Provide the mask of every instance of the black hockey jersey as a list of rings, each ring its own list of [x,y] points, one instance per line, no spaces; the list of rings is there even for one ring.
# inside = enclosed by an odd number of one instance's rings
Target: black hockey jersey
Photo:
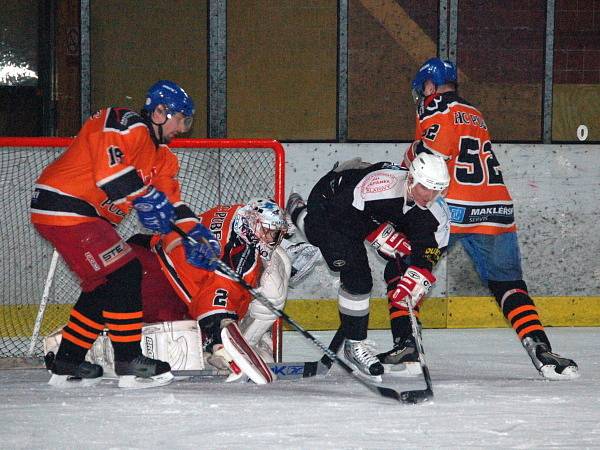
[[[450,215],[446,202],[439,196],[428,209],[421,208],[413,202],[406,202],[406,179],[409,171],[389,162],[379,162],[369,166],[329,172],[319,183],[323,183],[320,194],[328,206],[324,211],[328,216],[325,221],[343,234],[364,240],[366,236],[384,222],[391,222],[397,230],[405,234],[411,243],[411,251],[410,264],[431,270],[439,260],[448,244],[450,232]]]

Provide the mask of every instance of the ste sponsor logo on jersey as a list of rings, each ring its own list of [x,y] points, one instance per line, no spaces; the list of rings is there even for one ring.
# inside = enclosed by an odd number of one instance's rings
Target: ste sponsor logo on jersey
[[[106,267],[114,263],[120,259],[131,251],[131,247],[124,242],[125,241],[121,241],[116,244],[112,246],[108,249],[100,253],[99,255],[104,267]]]

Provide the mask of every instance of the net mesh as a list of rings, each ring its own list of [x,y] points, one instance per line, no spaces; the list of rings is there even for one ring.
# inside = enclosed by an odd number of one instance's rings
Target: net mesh
[[[0,146],[0,203],[1,207],[0,236],[2,244],[2,296],[0,304],[0,358],[9,358],[31,356],[41,356],[43,351],[42,338],[66,322],[71,307],[75,302],[80,292],[78,283],[60,258],[53,279],[39,337],[35,340],[32,355],[28,355],[35,321],[37,316],[53,253],[53,248],[36,233],[29,220],[29,205],[34,183],[43,168],[63,152],[65,147],[50,147]],[[251,141],[238,144],[228,140],[228,146],[237,144],[236,148],[220,147],[217,141],[198,141],[198,147],[172,148],[179,158],[181,168],[179,175],[183,199],[196,211],[200,212],[219,204],[244,203],[254,197],[272,197],[281,203],[283,194],[277,180],[282,179],[282,160],[277,155],[281,148],[277,142],[266,148],[253,147]],[[125,238],[142,231],[135,214],[130,214],[117,228],[120,234]],[[208,142],[212,147],[203,148]]]

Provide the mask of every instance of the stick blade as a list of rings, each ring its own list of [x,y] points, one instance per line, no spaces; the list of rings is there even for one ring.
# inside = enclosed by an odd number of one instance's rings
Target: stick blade
[[[388,398],[393,399],[397,401],[402,402],[401,395],[396,390],[382,386],[374,386],[377,392],[382,396]]]
[[[408,404],[416,404],[428,401],[433,398],[433,392],[430,388],[422,390],[418,390],[404,391],[400,393],[400,402]]]

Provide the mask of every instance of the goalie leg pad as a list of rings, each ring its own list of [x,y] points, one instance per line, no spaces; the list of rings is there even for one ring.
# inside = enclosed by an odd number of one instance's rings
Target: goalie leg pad
[[[163,361],[168,362],[173,370],[182,371],[197,371],[205,369],[201,332],[196,321],[192,320],[182,320],[184,321],[162,322],[145,325],[142,329],[142,338],[141,342],[142,352],[145,356]],[[86,356],[86,361],[100,365],[104,370],[103,378],[117,378],[114,367],[114,353],[111,341],[104,331],[96,340]],[[44,355],[52,352],[56,354],[61,341],[61,335],[62,327],[44,338]]]
[[[167,362],[170,364],[172,370],[182,371],[193,370],[202,370],[205,368],[201,333],[198,323],[194,320],[182,320],[184,321],[164,322],[145,325],[142,329],[142,352],[145,356]]]
[[[224,348],[231,357],[233,361],[241,370],[246,375],[257,384],[265,384],[273,382],[276,378],[266,363],[254,349],[247,342],[236,323],[232,322],[222,329],[221,334]]]

